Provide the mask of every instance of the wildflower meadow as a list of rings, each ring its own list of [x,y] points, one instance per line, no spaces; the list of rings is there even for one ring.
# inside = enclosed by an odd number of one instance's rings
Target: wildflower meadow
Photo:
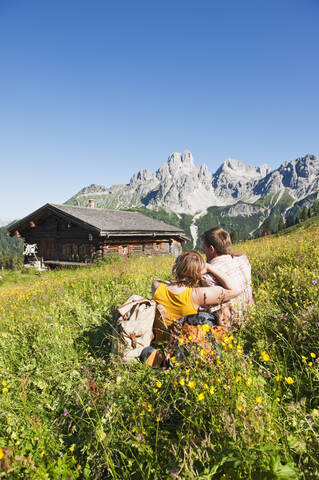
[[[252,265],[255,308],[249,311],[242,326],[224,337],[221,357],[216,361],[204,352],[195,359],[182,364],[175,361],[172,368],[167,370],[152,369],[138,362],[125,363],[111,351],[116,308],[133,293],[151,297],[151,281],[156,278],[169,279],[173,257],[146,257],[114,258],[91,268],[45,272],[4,272],[0,293],[0,479],[153,479],[249,479],[253,480],[274,479],[286,480],[319,478],[319,224],[314,219],[285,235],[265,237],[236,245],[236,250],[247,254]]]

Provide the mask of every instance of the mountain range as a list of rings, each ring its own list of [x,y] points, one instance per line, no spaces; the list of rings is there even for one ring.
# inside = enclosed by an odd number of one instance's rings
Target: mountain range
[[[268,217],[274,230],[277,226],[279,217],[297,213],[303,205],[310,206],[319,193],[319,157],[310,154],[285,163],[275,170],[271,170],[267,164],[256,167],[249,166],[237,160],[229,158],[212,174],[205,163],[196,167],[192,153],[186,149],[182,154],[178,152],[170,154],[167,161],[154,173],[146,169],[135,173],[128,183],[108,187],[93,184],[82,189],[65,203],[73,205],[88,206],[88,199],[94,199],[96,208],[117,209],[133,209],[182,227],[191,238],[190,246],[197,246],[198,237],[204,230],[213,226],[220,225],[229,230],[236,231],[241,239],[256,235]]]

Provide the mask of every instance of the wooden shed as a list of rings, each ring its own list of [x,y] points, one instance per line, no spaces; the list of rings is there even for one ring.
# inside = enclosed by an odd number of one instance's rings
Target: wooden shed
[[[176,227],[144,215],[138,212],[88,208],[66,205],[47,204],[24,218],[9,226],[10,236],[24,237],[26,247],[25,264],[30,263],[34,257],[43,265],[76,264],[84,263],[89,264],[98,258],[111,254],[127,255],[134,254],[148,255],[169,254],[177,255],[181,252],[183,243],[188,240],[183,231]],[[31,254],[34,249],[35,255]]]

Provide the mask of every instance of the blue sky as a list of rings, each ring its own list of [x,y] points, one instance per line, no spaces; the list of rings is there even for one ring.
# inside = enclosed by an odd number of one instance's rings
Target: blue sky
[[[0,0],[0,158],[1,166],[0,217],[22,217],[47,202],[63,203],[84,186],[94,183],[105,185],[128,182],[134,172],[144,168],[154,171],[166,160],[170,152],[191,149],[197,164],[205,162],[213,173],[228,156],[256,166],[266,162],[273,168],[306,153],[319,154],[319,104],[318,83],[319,73],[318,36],[319,4],[317,0],[196,0],[145,1],[71,0]]]

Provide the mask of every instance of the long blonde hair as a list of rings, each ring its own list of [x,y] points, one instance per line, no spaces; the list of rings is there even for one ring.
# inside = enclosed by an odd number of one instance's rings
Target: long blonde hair
[[[198,283],[201,277],[201,273],[205,266],[205,262],[201,254],[194,250],[190,250],[184,252],[178,256],[172,268],[172,274],[176,283],[185,285],[191,287]]]

